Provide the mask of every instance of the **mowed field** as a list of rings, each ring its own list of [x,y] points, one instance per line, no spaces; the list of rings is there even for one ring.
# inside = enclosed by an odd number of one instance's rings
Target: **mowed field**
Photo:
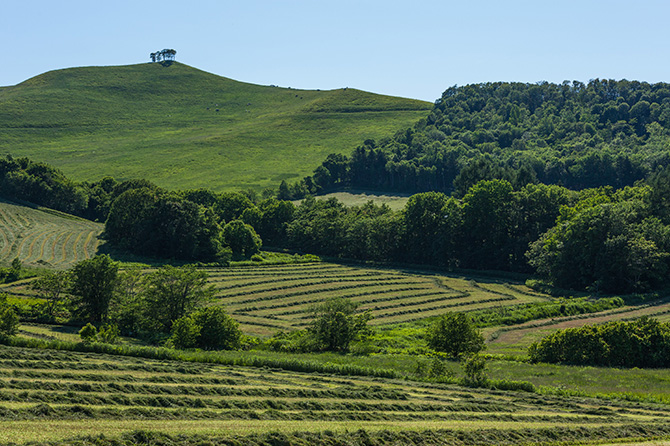
[[[62,269],[72,267],[76,262],[92,257],[96,252],[98,247],[100,235],[104,229],[104,225],[75,217],[45,208],[34,208],[16,204],[0,199],[0,264],[5,266],[18,257],[23,265]]]
[[[0,444],[57,441],[86,436],[116,437],[137,430],[161,432],[172,435],[224,438],[262,433],[329,432],[334,435],[365,429],[370,435],[382,430],[388,434],[413,432],[416,438],[428,430],[443,430],[443,445],[450,437],[459,443],[496,444],[513,440],[524,442],[533,440],[556,441],[575,435],[585,439],[639,436],[641,432],[657,434],[669,432],[670,410],[667,406],[549,396],[519,392],[507,392],[465,388],[453,385],[375,378],[334,376],[283,371],[276,369],[240,367],[152,360],[87,353],[55,351],[0,346]]]
[[[371,325],[397,324],[440,315],[449,311],[464,311],[547,300],[550,297],[534,292],[523,285],[506,283],[491,279],[455,276],[406,270],[352,266],[322,262],[305,264],[208,269],[210,281],[216,288],[216,299],[213,305],[223,305],[240,324],[243,331],[251,334],[266,335],[281,331],[305,328],[312,318],[311,308],[331,297],[342,297],[350,299],[359,305],[358,311],[369,310],[372,314]]]

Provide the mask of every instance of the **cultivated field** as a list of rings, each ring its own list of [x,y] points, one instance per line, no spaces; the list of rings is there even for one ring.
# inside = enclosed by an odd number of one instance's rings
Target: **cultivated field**
[[[157,431],[172,435],[227,437],[272,432],[280,433],[329,431],[334,435],[365,429],[371,436],[382,430],[389,435],[435,435],[420,431],[442,429],[445,443],[449,438],[464,443],[497,444],[510,441],[555,441],[576,436],[581,439],[638,436],[642,433],[669,433],[670,409],[665,406],[604,401],[586,398],[571,398],[465,388],[451,385],[361,377],[339,377],[283,371],[278,369],[237,367],[120,357],[98,354],[28,349],[0,346],[0,442],[56,441],[88,435],[112,437],[136,430]]]
[[[17,256],[23,265],[45,267],[62,269],[71,267],[77,262],[91,257],[95,255],[99,242],[99,237],[103,229],[103,225],[44,208],[33,208],[16,204],[0,199],[0,265],[7,265]]]
[[[359,311],[370,310],[373,317],[371,325],[393,324],[412,321],[442,314],[449,311],[466,311],[497,306],[505,306],[545,300],[549,297],[539,294],[522,285],[511,285],[500,281],[391,269],[358,267],[327,263],[208,269],[210,280],[217,288],[216,304],[223,305],[241,325],[242,330],[248,333],[263,335],[305,327],[312,317],[309,309],[330,297],[346,297],[359,304]]]

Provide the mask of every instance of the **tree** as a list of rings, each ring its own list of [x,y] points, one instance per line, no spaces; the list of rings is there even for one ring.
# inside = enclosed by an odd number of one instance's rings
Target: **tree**
[[[454,357],[468,353],[477,353],[481,351],[485,348],[484,339],[480,331],[474,325],[465,313],[447,313],[440,318],[428,329],[427,336],[429,346],[435,350],[447,353]]]
[[[31,283],[31,288],[37,292],[38,297],[45,300],[45,304],[44,308],[47,316],[53,318],[56,310],[63,302],[65,295],[71,286],[71,273],[68,271],[57,271],[50,272],[38,278]]]
[[[438,261],[442,259],[444,251],[444,241],[454,236],[448,223],[452,214],[445,209],[450,200],[441,192],[426,192],[412,195],[406,205],[404,211],[405,240],[410,261],[422,263]]]
[[[116,288],[118,275],[118,263],[113,261],[108,255],[103,254],[77,263],[72,270],[72,281],[71,294],[75,297],[74,304],[76,313],[94,323],[103,323],[107,318],[110,304]]]
[[[318,349],[332,351],[347,351],[351,342],[352,341],[369,330],[367,324],[371,318],[371,314],[367,312],[358,315],[354,314],[357,305],[348,299],[335,297],[327,300],[322,304],[313,309],[314,318],[309,329],[310,333],[313,337]]]
[[[144,293],[145,307],[147,312],[146,316],[152,328],[166,333],[170,331],[174,322],[192,312],[206,301],[212,298],[214,294],[214,287],[207,284],[208,275],[205,271],[199,270],[192,266],[178,267],[167,265],[146,276],[145,282],[146,286]]]
[[[471,187],[463,198],[462,210],[463,214],[464,242],[468,253],[465,266],[483,269],[509,269],[509,259],[513,246],[512,232],[514,217],[514,203],[511,184],[504,180],[483,180]]]
[[[193,314],[193,318],[195,322],[200,328],[197,344],[201,348],[209,350],[232,350],[240,347],[241,339],[241,332],[236,321],[226,313],[224,309],[220,307],[209,307],[198,311]]]
[[[231,248],[234,257],[241,258],[248,258],[260,251],[261,244],[261,240],[254,228],[240,220],[233,220],[224,226],[223,231],[223,237],[226,244]]]
[[[208,307],[176,320],[172,327],[170,341],[175,348],[184,349],[197,347],[209,350],[230,350],[239,348],[242,334],[236,322],[220,307]]]
[[[19,325],[19,318],[12,307],[6,303],[7,294],[0,294],[0,336],[11,336],[15,335],[18,331]]]

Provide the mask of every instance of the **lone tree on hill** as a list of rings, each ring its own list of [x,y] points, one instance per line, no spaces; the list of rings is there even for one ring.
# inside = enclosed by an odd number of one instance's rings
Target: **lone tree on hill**
[[[152,62],[174,61],[176,56],[176,50],[172,49],[164,49],[155,53],[150,53],[150,58]]]

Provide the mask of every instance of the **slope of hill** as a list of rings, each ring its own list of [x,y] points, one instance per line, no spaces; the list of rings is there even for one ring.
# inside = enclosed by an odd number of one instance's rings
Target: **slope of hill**
[[[331,152],[347,153],[364,139],[388,136],[422,118],[433,105],[421,101],[383,96],[347,88],[329,91],[312,91],[247,84],[204,72],[180,63],[167,67],[157,64],[142,64],[129,66],[74,68],[45,73],[15,86],[0,88],[0,151],[51,163],[76,180],[96,180],[108,174],[118,179],[146,178],[166,188],[187,188],[206,187],[217,190],[275,186],[283,179],[298,178],[309,173]]]
[[[68,268],[78,261],[91,257],[95,254],[104,225],[44,208],[34,208],[15,204],[4,200],[0,198],[0,265],[5,265],[18,257],[24,265],[58,268]]]

